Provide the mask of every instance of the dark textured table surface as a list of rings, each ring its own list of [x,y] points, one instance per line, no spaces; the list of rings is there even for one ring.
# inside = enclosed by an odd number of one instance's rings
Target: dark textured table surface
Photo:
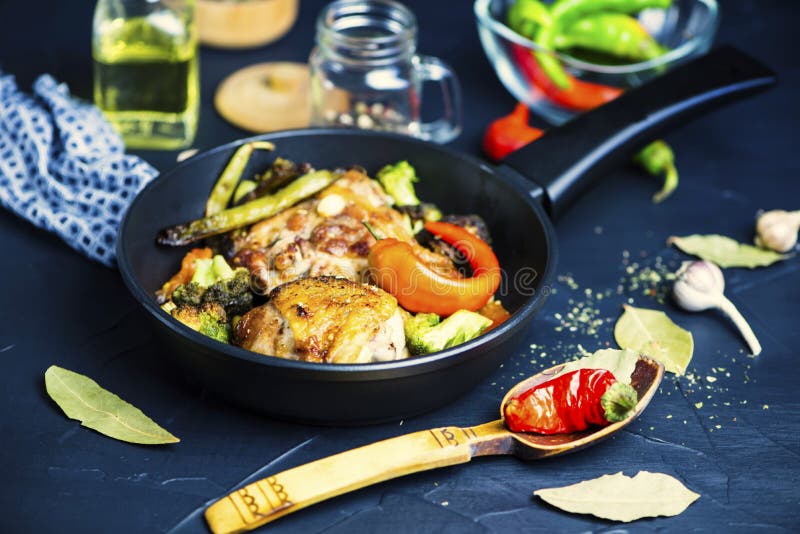
[[[527,339],[498,371],[465,397],[434,412],[403,422],[360,428],[324,428],[279,422],[229,406],[175,375],[164,362],[145,314],[125,290],[117,272],[85,260],[53,237],[0,209],[0,239],[3,249],[0,301],[0,356],[4,369],[0,391],[1,532],[206,532],[200,514],[205,504],[251,476],[262,476],[379,439],[446,424],[469,425],[492,419],[506,388],[523,377],[586,350],[613,345],[612,326],[624,302],[663,310],[693,333],[696,345],[689,378],[668,376],[644,416],[612,440],[575,455],[528,464],[509,457],[488,458],[395,480],[329,501],[271,525],[268,532],[589,532],[784,532],[800,530],[800,419],[798,349],[800,336],[800,258],[759,270],[726,269],[727,293],[749,319],[765,350],[758,358],[749,357],[731,324],[715,313],[690,315],[658,300],[665,273],[683,258],[664,244],[669,234],[722,233],[746,242],[751,238],[754,215],[759,208],[800,209],[797,85],[800,81],[797,31],[800,13],[794,1],[723,0],[719,41],[736,44],[771,65],[783,79],[776,89],[701,119],[668,136],[678,156],[682,184],[673,197],[659,206],[649,203],[657,182],[632,168],[620,168],[582,198],[556,225],[561,247],[560,278],[550,299],[530,326]],[[25,88],[40,73],[51,72],[82,98],[91,96],[90,32],[92,5],[85,0],[69,2],[6,0],[0,4],[0,68],[15,74]],[[514,106],[481,51],[469,2],[409,2],[420,19],[420,51],[442,57],[456,68],[464,86],[466,130],[452,146],[477,154],[483,125]],[[672,474],[702,496],[682,516],[617,524],[559,512],[530,495],[537,488],[559,486],[618,471],[633,475],[641,469]],[[141,447],[110,440],[67,419],[44,393],[43,373],[51,363],[84,373],[144,410],[182,439],[176,446]],[[303,0],[299,21],[288,36],[274,45],[246,52],[202,51],[203,97],[197,148],[207,148],[245,135],[221,120],[210,105],[218,81],[239,67],[265,60],[305,60],[312,43],[312,21],[323,2]],[[162,171],[174,165],[175,152],[142,154]],[[599,321],[595,332],[569,312]]]

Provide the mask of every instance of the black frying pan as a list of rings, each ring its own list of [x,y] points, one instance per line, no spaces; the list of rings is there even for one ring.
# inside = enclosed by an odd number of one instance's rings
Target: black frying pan
[[[280,132],[253,138],[274,141],[279,155],[298,161],[309,161],[319,169],[359,164],[372,173],[385,164],[407,158],[422,177],[417,189],[421,198],[438,204],[446,213],[478,213],[488,222],[494,248],[506,274],[500,298],[514,315],[501,326],[472,341],[435,354],[387,363],[342,365],[307,363],[266,356],[216,342],[187,328],[162,311],[152,295],[176,270],[186,250],[156,246],[155,236],[162,227],[200,217],[210,190],[235,149],[246,140],[234,142],[200,154],[154,180],[134,200],[121,225],[117,251],[120,271],[128,288],[154,319],[165,351],[185,372],[219,395],[272,415],[297,421],[354,424],[403,418],[441,406],[472,388],[514,352],[535,311],[541,306],[555,272],[558,245],[549,215],[556,215],[597,176],[629,157],[633,152],[673,124],[734,99],[763,90],[775,82],[774,73],[732,47],[723,47],[672,71],[606,105],[555,129],[508,158],[503,166],[493,167],[472,157],[433,144],[394,135],[348,130],[307,130]],[[267,167],[270,156],[256,153],[256,166]]]

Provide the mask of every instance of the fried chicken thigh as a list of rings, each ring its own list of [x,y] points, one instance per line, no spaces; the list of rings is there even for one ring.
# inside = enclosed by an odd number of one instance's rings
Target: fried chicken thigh
[[[338,363],[365,363],[406,358],[410,355],[405,345],[402,312],[393,296],[374,286],[328,276],[301,279],[282,285],[271,291],[269,302],[250,311],[241,318],[234,331],[234,343],[252,351],[286,358],[317,362]]]

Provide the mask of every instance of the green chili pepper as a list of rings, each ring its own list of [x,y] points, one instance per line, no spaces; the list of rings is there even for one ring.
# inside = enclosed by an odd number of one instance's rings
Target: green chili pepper
[[[647,146],[638,153],[634,159],[644,169],[650,174],[656,176],[664,173],[664,182],[661,190],[656,193],[653,197],[653,202],[658,203],[667,198],[678,187],[678,174],[674,162],[674,154],[671,148],[662,140],[657,140]]]
[[[552,23],[548,25],[539,25],[534,38],[534,42],[543,48],[550,50],[555,49],[555,39],[558,34],[578,21],[591,15],[602,13],[612,13],[633,14],[648,8],[660,8],[664,9],[670,6],[672,0],[558,0],[552,7],[551,11]],[[567,90],[570,86],[570,78],[558,59],[550,53],[538,52],[537,59],[542,69],[557,86]]]
[[[537,0],[517,0],[509,9],[507,16],[507,25],[517,33],[526,37],[532,39],[535,34],[537,26],[546,25],[550,25],[552,21],[548,7]]]
[[[204,218],[162,229],[157,236],[157,242],[164,245],[179,246],[245,226],[274,215],[291,206],[314,195],[331,184],[342,175],[324,169],[305,174],[272,195],[264,196],[250,202],[225,210]]]
[[[569,89],[571,85],[570,81],[570,77],[563,67],[559,59],[551,53],[545,52],[535,52],[536,59],[540,67],[551,81],[560,89]],[[554,48],[553,42],[555,34],[554,28],[554,24],[544,26],[540,26],[535,35],[534,42],[541,47],[550,50]]]
[[[638,20],[628,15],[616,13],[599,13],[579,20],[554,36],[554,46],[558,49],[581,48],[635,61],[646,61],[663,55],[666,51],[641,25]]]
[[[248,163],[252,153],[255,149],[274,150],[274,145],[266,141],[256,141],[242,144],[236,151],[221,174],[210,195],[207,201],[205,215],[208,217],[216,214],[226,209],[234,192],[235,187],[238,182]]]
[[[248,194],[257,188],[258,184],[255,180],[242,180],[238,185],[235,190],[233,197],[233,204],[236,205],[242,200],[244,196]]]
[[[668,8],[672,0],[558,0],[549,8],[537,0],[518,0],[508,12],[508,24],[513,30],[531,39],[541,47],[549,49],[571,47],[581,47],[636,60],[648,60],[666,52],[630,15],[648,8]],[[674,162],[674,153],[664,141],[655,141],[640,151],[635,157],[635,161],[651,175],[664,175],[664,183],[661,190],[652,197],[657,204],[667,198],[678,186],[678,174]],[[544,74],[542,83],[547,80],[552,82],[552,90],[563,96],[574,97],[572,89],[586,93],[587,87],[577,87],[576,80],[565,70],[556,56],[546,52],[536,52],[533,66]],[[523,50],[522,57],[530,58]],[[589,101],[585,94],[581,101]]]
[[[670,7],[672,0],[559,0],[553,4],[551,12],[554,23],[560,28],[568,27],[582,18],[599,13],[611,13],[634,14],[649,8],[656,8],[665,9]]]

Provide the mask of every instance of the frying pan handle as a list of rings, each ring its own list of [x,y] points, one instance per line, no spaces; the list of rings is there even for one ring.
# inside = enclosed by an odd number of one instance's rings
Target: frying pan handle
[[[629,158],[640,148],[670,128],[731,101],[765,90],[777,82],[775,73],[759,62],[731,46],[721,46],[702,56],[672,70],[596,109],[578,116],[564,125],[548,131],[542,137],[510,155],[503,163],[531,179],[544,189],[543,201],[546,209],[555,217],[598,177]]]

